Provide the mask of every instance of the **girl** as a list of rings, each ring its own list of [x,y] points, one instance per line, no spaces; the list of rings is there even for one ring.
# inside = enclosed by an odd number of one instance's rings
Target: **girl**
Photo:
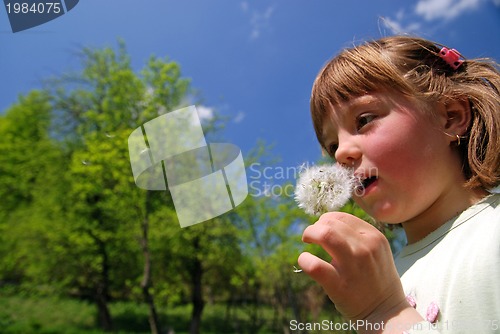
[[[311,113],[317,137],[324,150],[338,162],[354,169],[365,189],[354,193],[354,200],[376,220],[390,225],[401,224],[409,241],[394,261],[387,240],[375,227],[349,214],[337,212],[325,213],[315,224],[305,228],[303,242],[320,244],[331,256],[331,261],[327,262],[309,253],[302,253],[297,261],[302,269],[322,286],[339,311],[359,332],[396,333],[491,333],[500,331],[500,195],[489,192],[500,184],[500,74],[495,63],[485,60],[464,60],[458,52],[424,39],[404,36],[393,36],[370,42],[341,52],[322,69],[314,82],[311,99]]]

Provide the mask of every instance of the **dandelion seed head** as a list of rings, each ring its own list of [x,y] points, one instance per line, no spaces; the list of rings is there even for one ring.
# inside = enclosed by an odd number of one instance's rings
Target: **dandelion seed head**
[[[300,207],[307,213],[313,215],[319,215],[331,211],[336,211],[345,205],[349,199],[356,184],[356,179],[353,174],[353,170],[342,166],[338,164],[330,164],[332,165],[313,166],[307,168],[303,166],[300,172],[295,191],[295,199]]]

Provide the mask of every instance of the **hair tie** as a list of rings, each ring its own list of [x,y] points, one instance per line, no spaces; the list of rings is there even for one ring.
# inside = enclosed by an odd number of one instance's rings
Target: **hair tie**
[[[452,69],[456,70],[462,65],[463,61],[464,60],[460,59],[461,55],[460,54],[457,50],[453,49],[449,49],[445,47],[444,47],[440,50],[439,54],[440,58],[442,58]]]

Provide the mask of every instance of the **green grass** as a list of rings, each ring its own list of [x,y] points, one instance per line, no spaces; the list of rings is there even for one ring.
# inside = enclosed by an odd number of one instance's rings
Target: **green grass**
[[[96,327],[96,309],[94,305],[81,301],[70,299],[63,299],[51,297],[28,297],[12,295],[13,296],[0,296],[0,333],[13,334],[28,334],[32,333],[53,334],[92,334],[103,333]],[[239,308],[232,311],[231,326],[226,323],[226,307],[222,305],[207,305],[204,310],[202,325],[202,333],[233,333],[237,331],[241,333],[273,333],[264,322],[257,328],[249,315],[248,309]],[[123,334],[128,333],[149,333],[148,312],[146,305],[129,302],[118,302],[110,304],[115,333]],[[189,305],[166,309],[158,307],[162,324],[174,329],[176,334],[187,334],[189,326],[191,309]],[[269,308],[260,308],[261,316],[266,322],[271,320],[272,312]]]
[[[0,333],[78,333],[82,332],[91,334],[94,327],[95,309],[93,306],[83,302],[71,300],[64,300],[47,297],[35,297],[31,298],[15,296],[2,296],[0,299]]]
[[[42,297],[11,295],[0,295],[0,334],[29,334],[33,333],[50,334],[103,334],[96,324],[96,307],[92,304],[79,300],[50,297]],[[261,334],[282,333],[284,324],[273,329],[274,310],[266,305],[258,308],[258,317],[252,317],[253,306],[232,308],[230,319],[228,319],[226,305],[206,305],[203,314],[201,333],[206,334],[244,333]],[[149,333],[148,312],[146,305],[132,302],[117,302],[109,304],[113,320],[114,333],[121,334],[144,334]],[[170,308],[157,307],[162,325],[173,329],[176,334],[187,334],[189,328],[191,309],[189,305]],[[286,319],[294,319],[291,313],[286,315]],[[328,315],[324,314],[320,319],[328,319]]]

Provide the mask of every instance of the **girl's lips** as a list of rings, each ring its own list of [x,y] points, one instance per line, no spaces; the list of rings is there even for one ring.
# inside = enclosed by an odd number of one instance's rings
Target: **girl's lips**
[[[365,195],[369,193],[375,188],[378,183],[378,178],[374,178],[372,182],[371,180],[364,188],[364,193]]]
[[[371,176],[366,178],[362,181],[362,185],[365,189],[366,188],[372,183],[377,180],[377,177],[375,176]]]
[[[354,194],[359,197],[362,197],[368,194],[373,191],[373,190],[378,183],[378,178],[376,177],[371,177],[362,181],[355,189]]]

